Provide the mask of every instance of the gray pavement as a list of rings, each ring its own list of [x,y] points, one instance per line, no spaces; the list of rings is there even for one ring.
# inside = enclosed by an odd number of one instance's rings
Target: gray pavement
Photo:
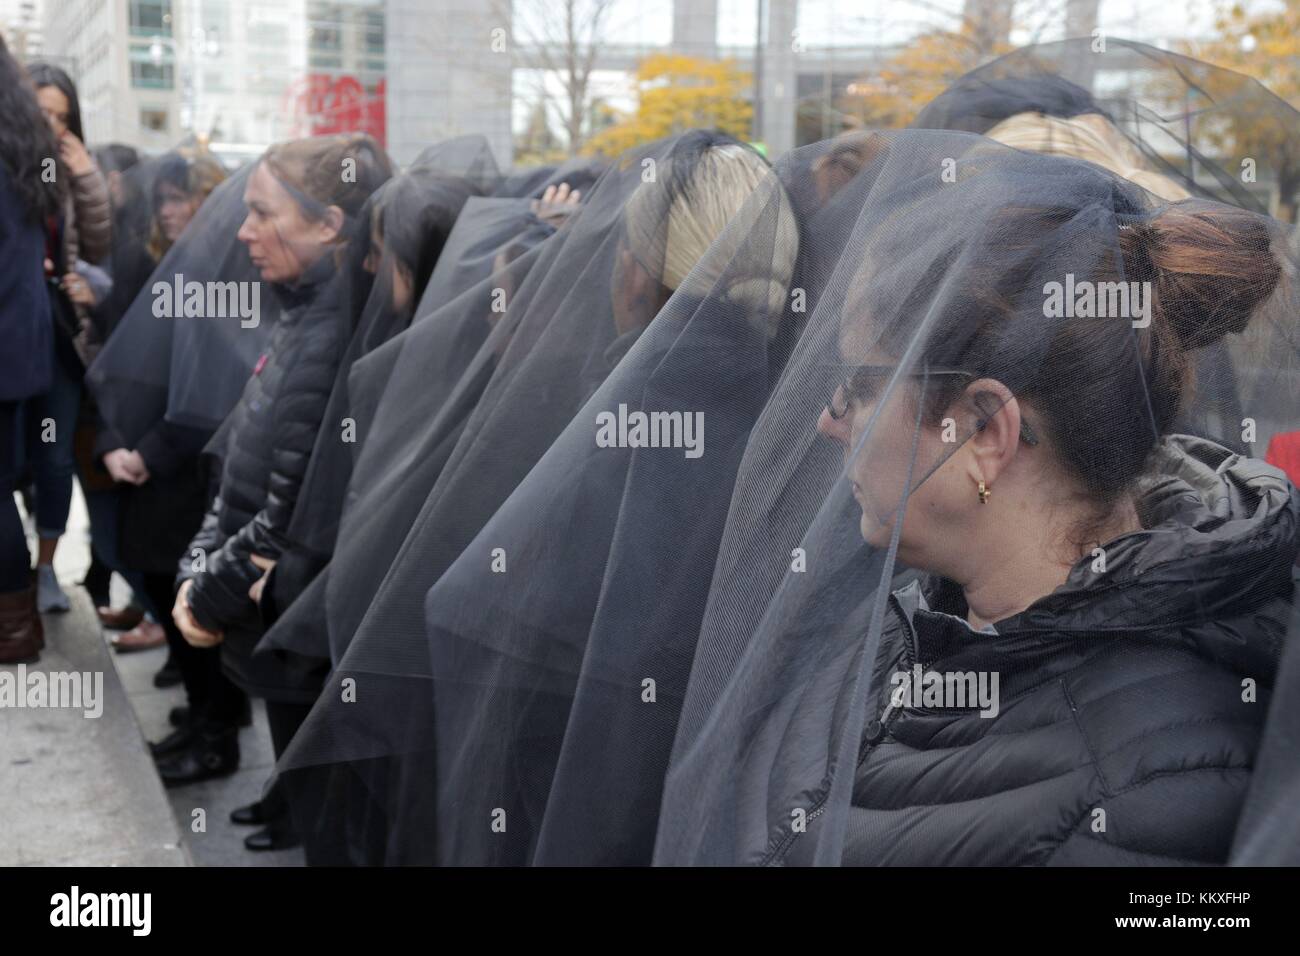
[[[254,726],[241,731],[241,767],[233,776],[166,792],[157,778],[146,744],[169,732],[168,711],[185,700],[181,688],[156,689],[151,680],[166,660],[165,648],[124,655],[111,652],[86,592],[77,585],[89,563],[87,520],[78,491],[66,534],[56,557],[56,571],[74,606],[68,614],[45,615],[47,647],[31,670],[102,673],[104,710],[99,718],[87,718],[81,709],[0,709],[0,865],[162,865],[291,866],[304,864],[301,850],[257,854],[246,851],[241,842],[251,829],[230,824],[230,810],[258,798],[274,764],[263,705],[254,700]],[[114,579],[115,605],[127,597],[121,580]]]

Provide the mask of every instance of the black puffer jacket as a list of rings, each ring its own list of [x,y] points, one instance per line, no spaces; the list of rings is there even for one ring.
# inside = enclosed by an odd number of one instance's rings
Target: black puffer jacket
[[[247,593],[263,573],[249,560],[253,553],[277,561],[288,547],[287,530],[347,338],[331,257],[326,257],[309,269],[302,282],[292,288],[274,287],[284,307],[267,351],[249,381],[240,400],[218,434],[224,450],[220,490],[181,563],[178,583],[193,578],[188,601],[198,622],[206,628],[224,630],[223,664],[237,682],[253,693],[271,693],[282,684],[281,675],[251,671],[249,657],[263,626],[256,606]],[[200,572],[192,551],[199,548],[205,557]]]
[[[1177,435],[1161,447],[1159,472],[1139,506],[1145,529],[1106,546],[1106,572],[1099,577],[1090,558],[1076,566],[1063,586],[1021,613],[995,624],[996,635],[971,630],[960,588],[934,579],[909,585],[891,595],[892,618],[875,665],[845,847],[845,862],[868,865],[1158,865],[1226,862],[1247,787],[1290,614],[1293,563],[1300,545],[1300,495],[1278,470],[1201,440]],[[925,671],[999,674],[998,713],[983,719],[977,710],[891,704],[891,676],[919,664]],[[806,862],[810,841],[795,840],[784,862]],[[1244,701],[1247,677],[1259,688],[1255,702]]]

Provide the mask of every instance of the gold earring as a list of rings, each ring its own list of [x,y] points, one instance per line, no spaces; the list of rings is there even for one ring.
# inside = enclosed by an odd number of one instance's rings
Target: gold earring
[[[981,480],[978,483],[978,496],[981,504],[986,504],[991,494],[991,490],[987,488],[985,481]]]

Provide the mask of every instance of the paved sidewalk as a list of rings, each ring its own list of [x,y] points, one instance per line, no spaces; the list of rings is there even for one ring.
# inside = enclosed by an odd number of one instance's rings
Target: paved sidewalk
[[[102,676],[102,715],[91,719],[80,709],[17,709],[0,711],[0,773],[0,865],[187,865],[190,861],[163,789],[155,773],[126,694],[117,677],[88,598],[79,588],[70,592],[74,607],[68,614],[46,616],[46,647],[38,664],[28,665],[28,670],[88,672]],[[7,666],[1,669],[17,674],[17,668]]]
[[[301,850],[250,854],[241,843],[250,830],[228,822],[231,809],[257,799],[274,763],[263,705],[254,700],[254,726],[240,732],[241,768],[233,776],[166,792],[158,779],[146,743],[169,733],[168,710],[185,702],[181,688],[156,689],[151,680],[166,660],[165,648],[119,656],[109,648],[86,591],[77,586],[90,562],[85,508],[78,489],[66,534],[56,556],[56,571],[74,606],[68,614],[45,615],[47,647],[35,668],[45,671],[88,671],[103,674],[103,716],[87,719],[81,710],[30,709],[0,710],[0,865],[170,865],[291,866],[304,864]],[[114,578],[115,605],[126,601],[125,586]]]

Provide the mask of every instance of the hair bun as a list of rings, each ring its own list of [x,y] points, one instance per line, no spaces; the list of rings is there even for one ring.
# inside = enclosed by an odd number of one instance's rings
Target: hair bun
[[[1153,322],[1163,323],[1174,333],[1184,351],[1198,349],[1246,328],[1257,308],[1271,295],[1281,276],[1281,267],[1271,247],[1272,236],[1266,220],[1253,212],[1208,201],[1190,200],[1165,207],[1153,217],[1121,231],[1121,244],[1126,274],[1135,280],[1153,282]]]

